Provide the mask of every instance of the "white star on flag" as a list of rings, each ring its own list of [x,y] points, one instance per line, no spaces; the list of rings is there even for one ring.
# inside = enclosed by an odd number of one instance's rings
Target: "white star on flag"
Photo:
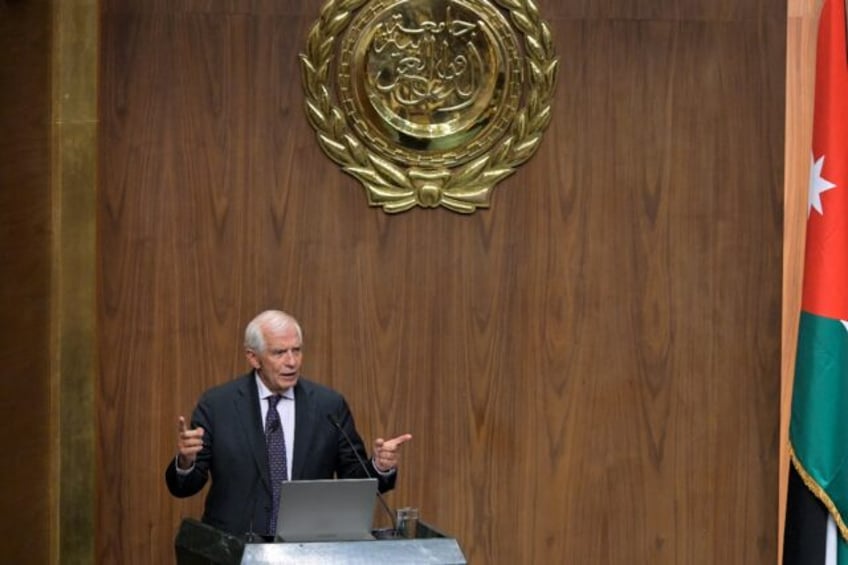
[[[823,211],[821,199],[821,194],[826,191],[836,187],[836,185],[823,178],[821,175],[825,157],[823,154],[816,162],[813,155],[811,153],[811,166],[809,188],[808,217],[813,207],[821,215],[823,215]]]

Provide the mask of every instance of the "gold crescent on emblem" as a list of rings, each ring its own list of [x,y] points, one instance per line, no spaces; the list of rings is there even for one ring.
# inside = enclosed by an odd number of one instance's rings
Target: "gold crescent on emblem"
[[[492,187],[533,156],[550,121],[557,66],[550,29],[531,0],[411,0],[328,0],[308,35],[306,51],[300,55],[307,117],[325,154],[365,186],[369,203],[393,214],[415,207],[444,207],[464,214],[489,205]]]

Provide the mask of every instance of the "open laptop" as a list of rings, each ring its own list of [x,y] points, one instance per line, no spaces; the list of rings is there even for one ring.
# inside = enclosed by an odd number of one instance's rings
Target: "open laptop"
[[[278,541],[295,542],[374,540],[371,530],[378,486],[378,481],[374,478],[362,479],[315,480],[307,481],[284,481],[281,486],[276,535]]]

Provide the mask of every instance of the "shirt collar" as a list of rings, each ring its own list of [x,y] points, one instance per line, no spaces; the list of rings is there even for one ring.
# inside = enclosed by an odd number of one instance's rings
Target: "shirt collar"
[[[271,392],[259,376],[258,372],[255,369],[254,376],[257,386],[258,394],[261,401],[277,393]],[[293,386],[280,395],[284,398],[294,400],[294,387]]]

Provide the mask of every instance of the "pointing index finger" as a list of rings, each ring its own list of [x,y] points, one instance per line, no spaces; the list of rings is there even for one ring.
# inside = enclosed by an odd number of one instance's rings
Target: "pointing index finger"
[[[386,441],[385,443],[389,444],[395,447],[399,446],[408,441],[412,439],[413,435],[406,433]]]

